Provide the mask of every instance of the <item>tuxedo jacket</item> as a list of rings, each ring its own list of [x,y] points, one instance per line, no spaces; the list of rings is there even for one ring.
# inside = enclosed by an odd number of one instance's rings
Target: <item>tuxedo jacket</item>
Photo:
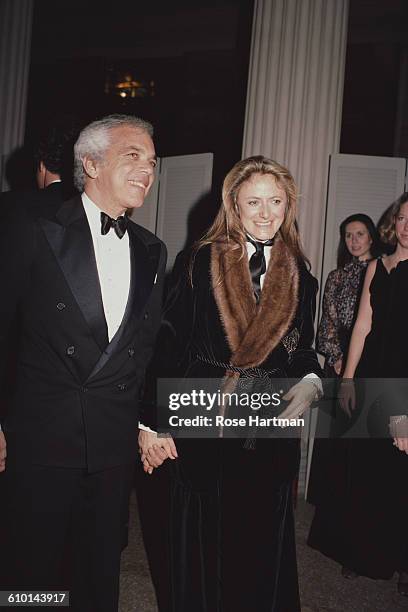
[[[37,189],[29,191],[9,191],[0,193],[0,209],[3,215],[7,211],[8,211],[13,207],[17,207],[21,208],[22,206],[31,208],[40,206],[43,211],[48,206],[52,208],[60,206],[64,200],[69,199],[64,196],[64,190],[62,182],[57,181],[50,184],[43,189]]]
[[[17,378],[12,400],[3,425],[7,441],[18,456],[41,465],[81,468],[96,471],[135,461],[137,454],[138,413],[139,395],[159,324],[166,255],[165,245],[147,230],[130,221],[129,230],[131,277],[128,301],[122,322],[114,337],[109,341],[91,234],[80,196],[76,197],[53,210],[46,206],[13,210],[3,222],[0,241],[0,266],[3,288],[0,309],[1,314],[0,371],[4,374],[13,320],[18,317],[21,332],[17,352]]]
[[[50,211],[58,208],[66,198],[63,197],[63,186],[61,182],[54,182],[43,189],[38,189],[27,191],[9,191],[0,193],[0,209],[2,218],[12,209],[20,209],[27,207],[32,211],[36,208],[40,208],[43,215],[45,208],[49,207]],[[20,332],[20,327],[17,318],[14,326],[10,333],[14,341],[9,346],[7,353],[8,360],[7,369],[2,387],[2,394],[0,404],[0,423],[3,419],[6,408],[10,401],[10,395],[12,395],[15,384],[16,368],[18,340]]]

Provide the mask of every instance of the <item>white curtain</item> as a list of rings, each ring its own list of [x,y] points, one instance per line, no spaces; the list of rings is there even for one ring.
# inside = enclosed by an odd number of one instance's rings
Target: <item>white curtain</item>
[[[300,192],[299,205],[299,217],[302,240],[307,254],[311,261],[314,274],[318,276],[321,265],[329,155],[339,151],[344,74],[347,34],[348,0],[255,0],[254,16],[243,148],[243,157],[258,154],[264,154],[287,166],[294,176]]]
[[[3,190],[7,188],[4,178],[4,167],[8,157],[14,150],[23,144],[25,128],[27,90],[31,48],[31,40],[33,5],[33,0],[1,0],[0,5],[0,158],[1,162],[0,171],[0,188]]]

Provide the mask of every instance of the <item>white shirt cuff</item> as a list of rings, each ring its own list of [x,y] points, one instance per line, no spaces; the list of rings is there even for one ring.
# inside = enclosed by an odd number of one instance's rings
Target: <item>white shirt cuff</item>
[[[157,432],[153,430],[149,427],[145,425],[140,422],[139,422],[138,426],[140,430],[142,430],[150,433],[157,434]]]
[[[320,399],[323,395],[323,388],[321,380],[318,375],[314,373],[310,373],[306,375],[305,375],[302,380],[307,379],[309,379],[309,383],[310,382],[315,385],[316,389],[317,389],[318,395],[317,399]]]

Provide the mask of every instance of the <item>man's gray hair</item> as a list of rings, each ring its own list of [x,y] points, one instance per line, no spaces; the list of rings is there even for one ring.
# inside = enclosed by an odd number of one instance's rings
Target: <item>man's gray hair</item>
[[[140,118],[131,115],[117,114],[113,114],[93,122],[84,128],[80,133],[74,147],[74,184],[81,193],[84,189],[86,176],[83,165],[83,160],[86,155],[97,162],[102,161],[110,142],[110,132],[112,129],[124,126],[130,126],[144,131],[153,137],[153,126],[148,122]]]

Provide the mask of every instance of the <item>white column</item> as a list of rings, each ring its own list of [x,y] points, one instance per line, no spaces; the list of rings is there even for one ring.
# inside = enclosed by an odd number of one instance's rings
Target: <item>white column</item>
[[[31,45],[31,40],[33,0],[1,0],[0,7],[0,158],[2,163],[0,167],[0,188],[5,188],[5,184],[1,180],[6,159],[10,153],[23,144],[24,138],[27,91]]]
[[[299,218],[302,240],[306,253],[311,260],[313,273],[319,277],[323,247],[324,222],[329,155],[339,151],[347,30],[348,0],[255,0],[254,15],[243,148],[243,157],[258,154],[264,154],[287,166],[292,173],[299,188]]]

